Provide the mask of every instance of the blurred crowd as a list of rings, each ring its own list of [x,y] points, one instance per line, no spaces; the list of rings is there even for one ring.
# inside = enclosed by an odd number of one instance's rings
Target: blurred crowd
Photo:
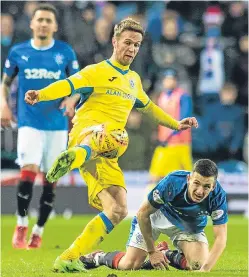
[[[92,1],[68,1],[48,1],[56,6],[59,11],[59,30],[56,37],[71,44],[76,52],[81,68],[89,64],[98,62],[111,56],[112,50],[111,40],[114,25],[123,18],[130,16],[143,24],[146,29],[146,35],[138,55],[133,63],[131,68],[140,74],[143,82],[144,89],[152,99],[156,100],[158,95],[162,90],[162,78],[166,69],[171,68],[177,71],[179,85],[191,95],[194,103],[194,115],[199,119],[200,127],[192,132],[193,140],[192,145],[194,158],[205,157],[220,161],[230,159],[247,160],[247,140],[248,92],[248,12],[247,1],[145,1]],[[31,15],[37,4],[45,1],[1,1],[1,61],[2,69],[9,50],[13,44],[29,39],[32,35],[29,26]],[[153,150],[157,144],[156,127],[134,110],[129,119],[127,127],[130,137],[130,147],[120,162],[122,169],[148,169]],[[147,132],[151,127],[154,132]]]

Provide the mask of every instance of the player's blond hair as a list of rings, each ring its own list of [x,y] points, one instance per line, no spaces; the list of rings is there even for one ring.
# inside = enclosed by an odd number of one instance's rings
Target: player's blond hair
[[[141,24],[139,24],[141,23],[136,21],[131,18],[126,18],[119,23],[115,25],[114,30],[114,37],[118,37],[120,36],[122,32],[127,31],[127,30],[137,32],[141,34],[144,37],[145,32]]]

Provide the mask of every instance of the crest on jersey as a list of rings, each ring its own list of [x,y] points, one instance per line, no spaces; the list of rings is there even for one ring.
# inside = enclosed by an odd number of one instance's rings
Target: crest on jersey
[[[72,68],[74,69],[78,69],[79,67],[78,61],[76,60],[75,59],[72,63]]]
[[[164,201],[161,199],[159,189],[158,191],[157,189],[153,191],[153,199],[156,203],[160,204],[164,204]]]
[[[8,68],[10,68],[10,61],[7,59],[5,63],[5,67]]]
[[[216,220],[222,217],[224,213],[224,211],[222,210],[215,210],[217,211],[213,211],[211,215],[212,220]]]
[[[129,80],[131,88],[133,89],[135,86],[135,84],[133,80],[131,78],[130,81]]]
[[[58,65],[63,64],[64,56],[62,54],[58,53],[54,56],[55,61]]]

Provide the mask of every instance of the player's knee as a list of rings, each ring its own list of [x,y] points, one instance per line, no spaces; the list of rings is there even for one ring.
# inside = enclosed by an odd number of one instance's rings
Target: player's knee
[[[21,182],[20,182],[17,188],[17,196],[21,198],[27,199],[27,200],[31,199],[33,191],[33,183]]]
[[[26,165],[22,167],[22,170],[25,170],[30,171],[36,173],[38,173],[40,171],[38,166],[34,164],[28,164],[30,165]]]
[[[199,270],[200,269],[202,265],[201,261],[196,260],[192,260],[189,262],[189,266],[191,270]]]
[[[126,205],[122,205],[120,206],[119,204],[115,203],[112,207],[111,211],[112,215],[112,217],[114,220],[116,224],[120,222],[127,216],[128,212],[127,207]]]

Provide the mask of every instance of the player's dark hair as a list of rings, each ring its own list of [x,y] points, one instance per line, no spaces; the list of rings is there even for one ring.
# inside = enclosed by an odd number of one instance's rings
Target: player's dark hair
[[[52,5],[51,4],[43,3],[44,4],[39,4],[35,10],[33,12],[32,18],[34,17],[36,12],[39,11],[48,11],[53,13],[55,17],[57,23],[58,21],[58,12],[56,8]]]
[[[212,161],[208,159],[199,159],[194,165],[193,172],[196,172],[205,177],[212,177],[212,175],[215,179],[216,180],[218,176],[218,169],[215,163]]]
[[[123,32],[129,30],[127,31],[132,31],[140,33],[144,38],[145,32],[142,26],[139,22],[136,21],[131,18],[126,18],[119,23],[115,25],[114,30],[114,37],[119,37],[121,34]]]

